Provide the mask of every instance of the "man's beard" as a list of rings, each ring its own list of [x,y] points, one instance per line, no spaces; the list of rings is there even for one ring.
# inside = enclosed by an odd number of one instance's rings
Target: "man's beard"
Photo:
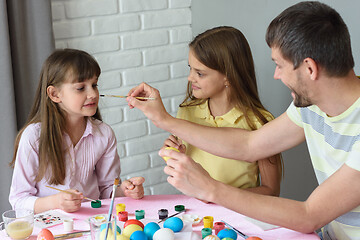
[[[309,99],[303,95],[301,96],[294,91],[293,92],[295,96],[294,100],[294,104],[296,107],[300,107],[302,108],[307,107],[313,105],[313,104],[310,99]]]

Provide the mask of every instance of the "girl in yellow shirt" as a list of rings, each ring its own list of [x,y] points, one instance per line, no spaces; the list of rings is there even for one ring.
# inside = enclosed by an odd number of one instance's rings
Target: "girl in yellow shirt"
[[[253,60],[249,45],[243,34],[238,30],[232,27],[223,26],[208,30],[198,35],[189,45],[189,65],[190,71],[188,79],[187,93],[185,99],[180,105],[177,117],[202,125],[216,127],[229,127],[255,130],[274,118],[261,103],[258,93]],[[279,196],[283,164],[280,155],[264,159],[260,159],[253,163],[219,157],[211,154],[189,144],[172,135],[164,143],[164,147],[170,146],[175,147],[184,152],[204,167],[207,172],[215,179],[235,187],[245,188],[250,191],[268,195]]]

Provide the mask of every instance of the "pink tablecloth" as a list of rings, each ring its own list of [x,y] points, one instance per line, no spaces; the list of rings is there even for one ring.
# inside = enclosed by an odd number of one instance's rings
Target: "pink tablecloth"
[[[283,228],[277,228],[265,231],[261,228],[253,223],[248,221],[246,217],[231,210],[227,209],[215,204],[206,204],[199,200],[182,195],[153,195],[147,196],[140,200],[135,200],[126,197],[120,198],[116,198],[114,202],[113,214],[116,214],[115,204],[124,203],[129,214],[130,219],[135,218],[134,214],[136,210],[145,210],[145,219],[158,219],[158,209],[168,209],[170,215],[175,214],[174,205],[184,205],[186,209],[186,214],[197,215],[201,217],[208,216],[214,216],[214,222],[223,220],[247,235],[260,237],[264,240],[287,240],[291,239],[296,240],[319,240],[318,236],[315,234],[305,234]],[[107,214],[110,206],[110,199],[102,200],[102,207],[97,209],[90,206],[90,202],[84,202],[80,210],[72,214],[61,212],[75,220],[74,225],[74,230],[89,230],[89,225],[85,220],[94,215],[99,214]],[[201,239],[201,230],[203,227],[202,223],[193,226],[194,235],[198,235],[197,239]],[[63,234],[63,227],[61,224],[48,228],[55,234]],[[33,234],[28,240],[36,240],[36,237],[40,229],[34,228]],[[6,239],[3,230],[0,234],[0,239]],[[89,237],[83,237],[83,239],[87,239]],[[238,239],[242,239],[239,235]]]

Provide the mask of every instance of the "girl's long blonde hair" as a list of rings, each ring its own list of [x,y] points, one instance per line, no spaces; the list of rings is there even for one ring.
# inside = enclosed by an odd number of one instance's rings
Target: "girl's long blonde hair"
[[[257,129],[256,124],[251,120],[254,115],[262,125],[267,123],[273,117],[269,111],[262,104],[259,97],[253,59],[250,47],[245,37],[238,29],[227,26],[220,26],[208,30],[196,36],[192,42],[190,42],[189,47],[193,52],[196,58],[204,65],[225,75],[229,83],[230,92],[228,101],[233,103],[243,114],[249,127],[253,130]],[[191,81],[188,82],[186,97],[180,105],[180,107],[200,105],[208,99],[198,99],[192,95]],[[283,163],[280,154],[273,156],[270,161],[278,164],[281,177],[283,174]]]
[[[84,51],[72,49],[55,50],[45,61],[41,70],[40,79],[36,93],[34,102],[27,121],[24,126],[19,132],[15,140],[13,159],[9,165],[14,167],[15,162],[20,139],[23,132],[28,125],[35,123],[41,123],[41,131],[39,141],[39,170],[34,181],[39,182],[45,177],[49,184],[55,184],[53,185],[63,184],[66,176],[65,149],[64,150],[63,134],[66,128],[65,123],[65,113],[58,104],[54,102],[48,97],[47,90],[48,86],[53,86],[58,87],[65,82],[67,73],[71,71],[77,81],[82,82],[95,76],[98,78],[101,72],[99,65],[93,57]],[[102,120],[98,108],[96,112],[92,117],[96,119]]]

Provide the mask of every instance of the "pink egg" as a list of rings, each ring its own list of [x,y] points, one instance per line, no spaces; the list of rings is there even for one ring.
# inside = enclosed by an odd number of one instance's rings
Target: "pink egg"
[[[53,240],[55,239],[51,231],[47,229],[42,229],[39,233],[37,237],[37,240]]]

